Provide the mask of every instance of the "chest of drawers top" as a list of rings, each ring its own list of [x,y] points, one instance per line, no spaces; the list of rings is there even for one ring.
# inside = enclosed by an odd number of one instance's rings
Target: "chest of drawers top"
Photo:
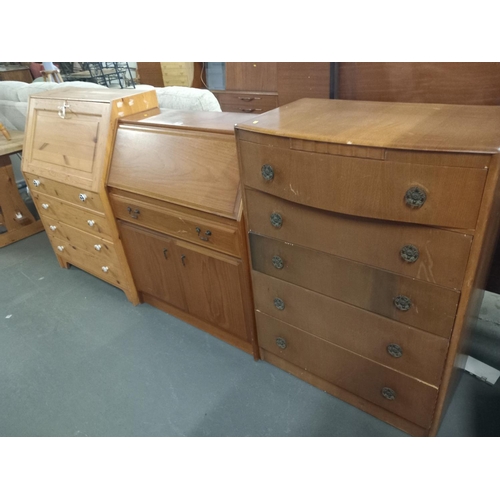
[[[234,134],[234,126],[239,121],[248,120],[248,115],[236,113],[203,112],[167,110],[151,117],[121,120],[118,127],[108,182],[109,187],[123,190],[128,192],[234,220],[240,220],[242,212],[240,182]]]

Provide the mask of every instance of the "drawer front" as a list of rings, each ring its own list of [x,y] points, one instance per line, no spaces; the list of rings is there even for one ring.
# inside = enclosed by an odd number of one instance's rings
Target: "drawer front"
[[[240,256],[239,237],[237,228],[216,223],[202,217],[193,217],[183,213],[149,204],[145,202],[127,198],[110,193],[110,201],[116,218],[171,235],[209,248],[236,256]]]
[[[361,308],[432,333],[448,338],[451,334],[460,293],[456,291],[371,267],[322,252],[253,234],[250,234],[250,241],[252,265],[254,270],[323,294]]]
[[[439,386],[449,342],[443,338],[411,327],[333,299],[326,296],[268,276],[252,270],[255,307],[258,311],[382,364],[435,386]]]
[[[404,275],[455,289],[461,289],[472,240],[472,236],[461,233],[424,226],[395,223],[341,215],[300,205],[251,189],[245,191],[247,207],[248,228],[252,232],[301,245]]]
[[[430,426],[437,397],[437,389],[431,386],[366,359],[351,352],[261,313],[257,313],[256,318],[259,343],[262,348],[315,375],[425,428]]]
[[[273,94],[244,93],[245,92],[214,92],[221,105],[240,107],[246,108],[251,107],[272,109],[277,107],[278,103],[278,99],[277,95]]]
[[[304,205],[340,213],[365,217],[446,227],[471,229],[475,227],[485,181],[488,169],[407,164],[399,162],[341,156],[294,150],[239,140],[239,146],[244,185]]]
[[[75,248],[99,256],[116,265],[118,264],[118,260],[115,249],[114,244],[106,240],[75,228],[56,220],[48,217],[44,217],[43,221],[45,225],[47,234],[50,239],[54,239],[60,241],[64,241],[66,245],[70,245]]]
[[[99,278],[104,280],[116,286],[121,287],[123,283],[122,273],[119,265],[103,256],[86,252],[75,246],[67,243],[66,241],[55,238],[51,238],[52,245],[56,254],[71,264],[88,272]]]
[[[257,104],[253,104],[251,103],[246,105],[244,104],[233,105],[225,104],[221,104],[221,110],[224,112],[244,113],[255,114],[260,114],[271,110],[276,107],[267,107]]]
[[[103,216],[95,212],[89,211],[64,202],[52,197],[38,193],[32,193],[33,200],[39,213],[42,218],[47,217],[66,223],[68,225],[100,237],[107,239],[112,239],[111,232],[107,219]]]
[[[31,193],[45,194],[72,203],[81,207],[96,211],[102,213],[104,212],[104,208],[100,198],[99,194],[80,188],[78,188],[48,179],[42,176],[27,173],[24,175]]]

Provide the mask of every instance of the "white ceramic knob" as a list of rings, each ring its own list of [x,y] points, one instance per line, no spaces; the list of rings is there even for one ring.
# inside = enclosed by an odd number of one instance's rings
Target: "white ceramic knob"
[[[80,196],[79,197],[80,201],[84,202],[87,198],[87,195],[82,193],[78,195]]]
[[[103,272],[107,273],[109,269],[107,266],[103,266],[102,269]]]
[[[64,246],[61,246],[61,245],[57,247],[59,251],[63,251],[64,250]]]
[[[87,222],[90,227],[93,227],[95,225],[95,221],[93,220],[88,220]]]
[[[47,210],[49,208],[49,204],[45,203],[43,203],[42,206],[43,209]]]
[[[101,247],[102,248],[100,244],[96,244],[95,246],[94,244],[94,247],[96,251],[101,251]]]
[[[58,227],[54,225],[50,225],[49,228],[53,231],[55,231],[57,228]]]
[[[33,184],[35,187],[39,187],[41,183],[41,181],[36,179],[34,181],[33,179]]]

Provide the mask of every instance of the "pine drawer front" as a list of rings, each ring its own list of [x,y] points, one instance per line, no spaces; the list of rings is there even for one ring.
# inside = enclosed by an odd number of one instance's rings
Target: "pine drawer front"
[[[256,310],[372,360],[435,386],[439,385],[448,348],[448,341],[443,338],[397,322],[320,294],[257,272],[252,270],[252,277]]]
[[[454,321],[460,293],[456,291],[385,271],[304,247],[250,233],[250,241],[252,268],[257,271],[323,294],[361,308],[446,338],[450,336]]]
[[[252,189],[247,189],[245,193],[246,197],[248,225],[249,230],[255,233],[311,248],[407,276],[456,289],[461,288],[472,241],[472,235],[429,227],[364,218],[347,216],[308,207],[281,199]]]
[[[261,348],[333,384],[392,412],[424,428],[430,427],[438,392],[436,388],[383,366],[273,318],[257,312],[256,316],[258,337]]]
[[[37,193],[32,193],[38,212],[42,218],[46,216],[65,223],[68,225],[106,239],[112,239],[109,224],[106,218],[99,213],[83,209],[77,206],[59,200],[55,198]]]
[[[47,234],[50,239],[55,239],[59,241],[63,240],[65,243],[85,252],[98,255],[117,266],[118,262],[114,244],[102,238],[92,235],[68,225],[64,223],[48,217],[44,217],[44,222]]]
[[[39,193],[48,195],[88,209],[96,211],[100,213],[104,213],[104,208],[101,200],[99,194],[95,193],[91,191],[61,183],[44,177],[31,174],[24,174],[29,188],[32,193]]]
[[[137,200],[132,197],[128,198],[114,194],[110,194],[110,201],[116,218],[129,222],[195,243],[211,249],[219,251],[235,256],[240,256],[239,240],[237,227],[229,223],[225,225],[199,216],[192,216],[182,212],[148,203],[142,200]]]
[[[244,185],[304,205],[344,214],[380,219],[445,227],[471,229],[475,227],[486,177],[488,169],[423,165],[292,150],[244,141],[239,141],[239,147]]]
[[[94,253],[90,253],[82,250],[75,245],[69,244],[64,240],[60,240],[56,238],[51,238],[51,242],[53,246],[55,253],[67,262],[88,272],[99,278],[119,287],[122,285],[123,281],[121,270],[117,264],[104,256],[101,256]]]

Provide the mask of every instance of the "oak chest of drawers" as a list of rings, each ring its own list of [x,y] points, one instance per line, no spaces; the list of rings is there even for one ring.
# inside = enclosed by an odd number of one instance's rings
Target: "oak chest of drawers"
[[[108,169],[117,118],[139,113],[143,116],[158,112],[156,95],[154,91],[94,89],[65,86],[59,89],[30,96],[22,165],[22,170],[34,201],[61,267],[76,266],[122,289],[132,303],[138,303],[138,296],[127,264],[117,228],[106,193],[104,182]]]
[[[303,99],[236,126],[236,132],[250,246],[258,344],[263,359],[413,435],[435,435],[454,384],[463,367],[462,347],[478,311],[498,228],[500,205],[499,186],[500,108]]]
[[[120,120],[107,184],[113,211],[118,223],[126,254],[141,300],[196,326],[233,345],[257,356],[247,241],[244,225],[234,126],[237,120],[248,116],[233,113],[164,111],[156,116],[142,120],[128,119]]]

